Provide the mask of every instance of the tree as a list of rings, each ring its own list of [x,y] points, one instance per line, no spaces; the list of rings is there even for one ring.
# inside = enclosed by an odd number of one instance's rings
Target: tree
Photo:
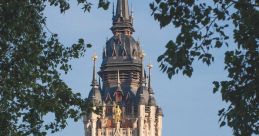
[[[0,3],[0,123],[0,132],[4,135],[46,135],[46,129],[54,133],[65,127],[68,117],[78,121],[83,111],[89,111],[89,103],[85,100],[81,98],[80,94],[74,94],[71,89],[60,79],[60,74],[69,72],[71,68],[69,60],[78,58],[84,55],[86,48],[92,46],[89,44],[85,44],[83,39],[79,39],[78,42],[70,46],[62,45],[58,38],[58,35],[50,32],[46,26],[45,17],[43,13],[47,4],[59,7],[61,13],[65,13],[70,8],[68,0],[2,0]],[[160,23],[161,29],[171,24],[181,30],[176,39],[168,42],[165,53],[158,57],[162,71],[167,73],[169,78],[180,72],[187,76],[191,77],[193,71],[192,64],[195,60],[200,60],[209,66],[214,61],[214,57],[209,51],[214,48],[231,47],[226,49],[225,56],[225,68],[228,72],[228,80],[219,82],[217,81],[213,82],[214,86],[213,92],[221,92],[223,101],[227,102],[229,106],[219,111],[221,126],[226,124],[232,128],[235,136],[249,136],[259,133],[258,123],[259,117],[258,97],[259,83],[259,51],[258,47],[259,37],[259,0],[215,0],[208,2],[189,0],[156,0],[150,4],[154,19]],[[92,4],[86,0],[76,0],[85,12],[90,12]],[[233,29],[233,37],[235,44],[229,45],[229,36],[226,32],[226,28]],[[109,1],[105,0],[99,0],[99,7],[105,9],[109,7]],[[54,115],[53,121],[48,123],[44,122],[43,118],[50,113]]]
[[[71,69],[70,60],[78,58],[84,55],[86,48],[92,46],[89,44],[85,44],[83,39],[79,39],[78,42],[69,47],[64,45],[58,40],[58,35],[50,32],[46,26],[46,18],[43,13],[47,5],[59,7],[61,13],[65,13],[69,8],[68,0],[1,0],[0,3],[0,131],[1,135],[21,136],[24,135],[46,135],[46,131],[56,132],[65,127],[67,119],[71,118],[76,121],[81,117],[82,111],[88,111],[90,106],[88,102],[81,98],[80,94],[75,94],[61,78],[61,73],[68,73]],[[82,6],[83,10],[89,12],[92,4],[85,0],[77,0],[78,4]],[[107,8],[109,3],[101,0],[99,6],[103,8]],[[44,117],[49,115],[54,117],[51,122],[44,122]]]
[[[149,5],[151,6],[153,18],[160,23],[161,28],[164,28],[170,24],[181,30],[175,40],[170,40],[166,46],[166,50],[162,55],[158,57],[158,63],[159,61],[161,70],[167,74],[169,78],[180,72],[184,75],[191,77],[192,75],[193,69],[192,65],[195,60],[201,61],[207,65],[210,65],[214,60],[213,54],[209,51],[216,48],[225,48],[225,68],[228,72],[228,78],[224,81],[213,81],[214,86],[213,93],[221,92],[222,98],[228,105],[228,107],[221,109],[218,114],[220,117],[219,121],[221,127],[227,125],[233,129],[233,134],[236,136],[250,136],[253,134],[259,134],[259,123],[258,125],[259,115],[258,95],[259,87],[259,0],[215,0],[209,1],[187,0],[156,0]],[[231,29],[233,36],[227,34],[226,29]],[[234,38],[234,43],[230,44],[229,39]]]

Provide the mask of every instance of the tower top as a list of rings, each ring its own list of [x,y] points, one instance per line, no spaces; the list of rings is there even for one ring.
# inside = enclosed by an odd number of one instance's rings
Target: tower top
[[[129,11],[129,9],[128,0],[117,0],[116,12],[113,16],[113,25],[111,29],[112,31],[115,35],[119,33],[123,33],[127,35],[131,35],[134,31],[133,24],[133,20],[132,16]]]
[[[97,58],[98,58],[96,54],[95,53],[92,57],[93,63],[93,70],[92,85],[91,83],[92,88],[90,92],[88,97],[90,101],[93,105],[93,106],[97,106],[101,104],[102,103],[102,99],[100,90],[96,77],[96,62]]]
[[[128,0],[117,0],[117,2],[116,15],[114,16],[118,17],[122,17],[126,20],[130,19],[129,11]]]

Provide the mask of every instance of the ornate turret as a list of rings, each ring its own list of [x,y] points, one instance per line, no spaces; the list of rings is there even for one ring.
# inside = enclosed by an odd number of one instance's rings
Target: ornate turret
[[[92,58],[93,60],[93,70],[92,85],[91,83],[92,88],[90,92],[88,97],[90,101],[91,101],[94,106],[100,106],[102,103],[102,99],[100,89],[98,83],[96,79],[96,71],[95,69],[97,68],[95,68],[97,57],[98,59],[97,55],[94,54]]]
[[[137,92],[137,96],[139,99],[139,101],[143,101],[142,103],[145,105],[149,104],[148,103],[149,96],[148,89],[146,85],[146,80],[144,70],[144,58],[145,54],[144,51],[142,51],[141,56],[140,56],[142,61],[141,76],[140,86],[139,87]]]
[[[149,98],[148,105],[151,106],[156,106],[156,101],[154,96],[154,92],[152,88],[151,87],[151,70],[153,66],[150,62],[147,66],[149,70],[149,77],[148,75],[149,79],[148,86]]]

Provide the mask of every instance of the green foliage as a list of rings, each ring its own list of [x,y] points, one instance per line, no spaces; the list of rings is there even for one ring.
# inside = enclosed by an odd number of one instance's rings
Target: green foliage
[[[0,3],[0,123],[0,131],[1,135],[23,136],[24,135],[46,135],[46,131],[56,132],[66,127],[67,123],[66,121],[70,118],[76,121],[81,117],[82,111],[88,112],[90,106],[89,102],[81,98],[81,94],[75,94],[61,79],[61,73],[68,73],[71,69],[70,60],[78,58],[84,55],[86,48],[93,46],[90,44],[85,44],[83,39],[79,39],[78,42],[70,46],[62,45],[58,38],[58,35],[50,32],[46,26],[46,21],[43,12],[47,5],[59,7],[61,14],[69,9],[70,5],[68,0],[1,0]],[[85,0],[77,0],[82,9],[89,12],[92,4]],[[44,122],[44,117],[54,114],[54,119],[50,122]],[[100,6],[106,9],[109,4],[102,3]]]
[[[226,47],[225,58],[225,68],[228,72],[228,79],[225,81],[217,82],[213,82],[214,86],[213,92],[215,93],[219,91],[221,92],[223,101],[227,102],[230,106],[219,111],[220,120],[220,127],[225,126],[226,124],[232,128],[234,136],[250,136],[253,134],[259,134],[259,126],[258,122],[259,118],[258,96],[259,84],[259,0],[214,0],[209,1],[187,0],[156,0],[149,5],[151,6],[153,18],[160,23],[161,29],[171,24],[176,28],[180,28],[180,32],[175,40],[170,40],[166,46],[166,50],[158,59],[162,71],[167,73],[170,79],[171,77],[179,72],[190,77],[193,71],[192,63],[196,60],[199,60],[209,66],[214,60],[213,54],[210,53],[210,49]],[[227,30],[232,30],[234,42],[229,49],[229,35],[226,34]]]

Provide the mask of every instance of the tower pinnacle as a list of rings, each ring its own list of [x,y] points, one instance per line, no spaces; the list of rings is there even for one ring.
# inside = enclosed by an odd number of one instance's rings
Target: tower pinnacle
[[[141,61],[142,59],[142,63],[141,76],[141,84],[144,86],[146,82],[145,81],[144,67],[144,58],[145,54],[143,50],[142,51],[140,55]]]
[[[129,11],[128,0],[117,0],[117,2],[116,15],[114,16],[119,17],[125,18],[123,19],[126,20],[130,18]]]
[[[113,19],[113,25],[111,29],[112,30],[114,34],[123,33],[127,35],[133,34],[131,33],[134,32],[133,24],[132,20],[132,16],[130,14],[129,9],[128,0],[117,0],[117,4],[115,16],[114,14]]]
[[[96,78],[96,66],[95,68],[97,58],[98,58],[96,54],[94,54],[92,58],[93,62],[93,74],[92,85],[91,83],[92,88],[90,92],[88,97],[90,101],[91,101],[94,106],[98,106],[99,105],[102,103],[102,99],[100,91],[99,85]]]
[[[156,106],[156,101],[154,96],[154,92],[152,88],[151,87],[151,70],[153,66],[150,62],[147,66],[149,70],[149,78],[148,85],[149,99],[148,105],[151,106]]]
[[[148,79],[149,77],[148,84],[148,90],[150,94],[154,94],[154,93],[151,87],[151,70],[153,67],[153,66],[150,62],[147,66],[149,70],[149,74]]]
[[[121,85],[120,78],[120,73],[118,69],[117,74],[117,88],[114,95],[115,95],[115,100],[117,103],[121,101],[122,100],[123,92],[121,88],[121,87],[120,83]]]
[[[93,71],[92,84],[90,85],[94,86],[97,86],[98,84],[96,78],[96,61],[98,57],[94,52],[94,55],[92,56],[93,64]]]

